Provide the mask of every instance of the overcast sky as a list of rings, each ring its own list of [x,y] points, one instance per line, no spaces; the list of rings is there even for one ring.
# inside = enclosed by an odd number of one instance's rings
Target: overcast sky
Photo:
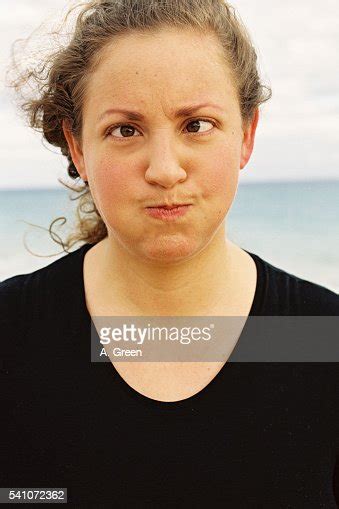
[[[257,49],[263,78],[273,88],[273,97],[263,108],[257,135],[255,150],[247,167],[241,174],[241,182],[280,180],[339,179],[339,0],[286,0],[282,2],[267,0],[233,0],[232,4],[237,10],[248,28]],[[61,187],[56,178],[66,175],[65,166],[62,156],[54,154],[42,146],[41,137],[26,127],[17,112],[3,83],[4,68],[9,58],[10,46],[15,39],[26,36],[42,22],[48,19],[56,19],[70,3],[63,0],[1,0],[0,7],[0,106],[1,110],[0,163],[1,173],[0,188],[25,187]]]

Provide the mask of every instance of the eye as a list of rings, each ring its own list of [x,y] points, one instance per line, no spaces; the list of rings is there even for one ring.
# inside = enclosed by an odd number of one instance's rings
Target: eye
[[[121,139],[133,137],[132,135],[131,137],[131,131],[136,131],[136,129],[134,126],[127,124],[117,124],[108,129],[108,130],[105,135],[112,135],[113,138],[116,138]],[[126,135],[125,137],[124,135],[121,137],[114,135],[113,137],[112,133],[116,130],[123,134],[127,134]]]
[[[186,125],[194,125],[195,123],[195,128],[198,128],[199,130],[199,124],[204,123],[204,124],[208,124],[208,123],[215,127],[216,124],[213,121],[204,119],[197,119],[192,121],[191,121]],[[204,134],[202,133],[197,133],[196,131],[192,131],[194,132],[189,134]],[[209,134],[210,134],[213,129],[211,129],[206,132]]]
[[[137,128],[129,124],[116,124],[108,129],[105,136],[110,136],[115,139],[119,140],[123,140],[127,138],[133,138],[133,132],[137,131],[138,132]],[[193,129],[197,129],[201,128],[201,123],[206,124],[212,124],[215,128],[216,123],[210,120],[204,119],[198,119],[192,120],[187,123],[187,126],[194,126]],[[213,129],[210,129],[206,132],[199,133],[197,130],[192,130],[194,131],[187,134],[194,135],[212,134]],[[121,136],[113,135],[114,131],[120,131]]]

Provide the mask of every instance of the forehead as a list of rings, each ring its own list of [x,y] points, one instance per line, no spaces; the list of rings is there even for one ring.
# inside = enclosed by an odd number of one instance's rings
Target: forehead
[[[222,47],[214,34],[205,34],[189,29],[166,28],[148,33],[135,33],[119,36],[105,46],[101,52],[89,80],[84,107],[92,105],[96,108],[99,102],[113,102],[116,107],[126,104],[139,108],[159,100],[164,104],[206,101],[221,101],[236,95],[233,76],[224,56]]]

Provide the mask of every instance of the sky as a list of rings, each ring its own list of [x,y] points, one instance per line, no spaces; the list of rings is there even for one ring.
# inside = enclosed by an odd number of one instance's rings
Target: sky
[[[235,7],[248,29],[258,53],[260,69],[263,81],[273,89],[273,98],[262,107],[254,151],[249,163],[240,174],[240,183],[247,183],[267,181],[339,179],[339,2],[335,0],[286,0],[282,2],[267,0],[235,0],[230,3]],[[0,189],[21,188],[61,188],[58,178],[66,179],[66,163],[56,148],[42,144],[41,136],[26,126],[15,105],[13,93],[5,86],[4,77],[9,60],[11,46],[15,39],[26,37],[43,22],[55,22],[74,2],[59,0],[0,0],[0,105],[1,113],[0,136],[0,164],[1,174]]]

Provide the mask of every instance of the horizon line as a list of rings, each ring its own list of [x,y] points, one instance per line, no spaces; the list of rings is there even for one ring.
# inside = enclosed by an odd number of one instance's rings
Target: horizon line
[[[245,186],[265,184],[292,184],[305,183],[309,184],[316,183],[324,183],[339,182],[339,178],[334,178],[324,178],[302,179],[280,179],[262,180],[260,179],[249,182],[239,180],[239,186],[241,185]],[[62,186],[34,186],[30,187],[20,186],[0,187],[0,192],[15,191],[64,191],[68,189]],[[71,188],[67,190],[72,191]]]

